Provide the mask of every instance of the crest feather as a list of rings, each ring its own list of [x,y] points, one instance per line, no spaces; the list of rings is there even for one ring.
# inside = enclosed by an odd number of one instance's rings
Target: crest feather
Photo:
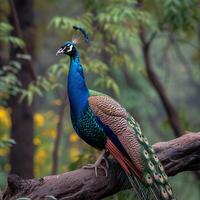
[[[72,37],[72,41],[74,44],[78,44],[82,42],[83,41],[88,44],[89,43],[89,39],[88,35],[85,30],[80,27],[76,26],[73,26],[73,30],[74,29],[79,33],[74,34]]]

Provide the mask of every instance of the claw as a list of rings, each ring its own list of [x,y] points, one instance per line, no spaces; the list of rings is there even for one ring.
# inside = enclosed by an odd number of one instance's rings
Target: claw
[[[84,169],[90,169],[94,168],[95,172],[95,175],[97,178],[98,174],[98,169],[102,169],[105,173],[106,178],[108,175],[108,168],[104,166],[101,164],[88,164],[88,165],[81,167]]]
[[[107,169],[109,169],[109,165],[108,160],[104,157],[102,157],[102,161],[103,159],[105,163]],[[104,168],[105,168],[105,167],[104,166]]]
[[[106,178],[108,175],[108,168],[103,166],[104,165],[101,165],[101,169],[103,169],[105,173]]]
[[[109,164],[105,156],[106,154],[105,150],[103,150],[103,151],[97,160],[94,164],[89,164],[86,166],[81,167],[84,169],[89,169],[94,168],[95,172],[95,175],[97,178],[98,174],[98,168],[103,170],[105,173],[106,178],[108,175]],[[104,161],[106,166],[104,166],[100,163],[102,163],[102,161]]]

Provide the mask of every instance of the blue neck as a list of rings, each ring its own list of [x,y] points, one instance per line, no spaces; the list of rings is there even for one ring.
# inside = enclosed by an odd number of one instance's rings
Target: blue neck
[[[88,102],[89,92],[87,87],[85,81],[83,73],[83,69],[80,63],[80,61],[78,51],[77,51],[75,56],[70,57],[70,67],[68,77],[68,93],[71,111],[71,115],[77,119],[84,110]]]

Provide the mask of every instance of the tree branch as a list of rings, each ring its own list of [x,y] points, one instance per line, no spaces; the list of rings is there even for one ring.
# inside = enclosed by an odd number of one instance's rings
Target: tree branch
[[[58,163],[58,155],[60,142],[62,134],[63,128],[64,115],[66,106],[66,100],[67,94],[65,90],[63,97],[61,101],[61,104],[59,110],[59,117],[57,127],[56,139],[55,137],[54,143],[52,155],[52,175],[57,173]]]
[[[178,114],[175,109],[173,105],[171,103],[164,89],[164,88],[158,78],[153,69],[149,53],[150,48],[149,44],[151,43],[146,42],[144,29],[142,27],[139,35],[143,45],[142,47],[142,51],[144,59],[144,63],[146,67],[146,71],[150,82],[153,86],[157,92],[164,107],[170,123],[174,132],[177,138],[183,134],[182,126],[181,128],[181,123],[179,119]]]
[[[11,17],[13,21],[14,29],[15,27],[16,36],[23,40],[24,40],[24,39],[21,27],[20,22],[17,11],[15,7],[15,2],[14,4],[13,0],[9,0],[9,2],[11,13]],[[36,76],[36,72],[35,72],[32,59],[29,61],[29,65],[27,65],[29,70],[29,72],[33,80],[36,81],[37,77]],[[29,55],[30,53],[25,45],[22,49],[21,47],[21,49],[24,54],[28,54]]]
[[[106,178],[104,174],[99,168],[99,176],[95,178],[94,169],[80,169],[58,175],[50,176],[45,177],[38,180],[33,179],[25,180],[16,175],[8,175],[8,187],[3,196],[3,200],[14,200],[20,197],[27,197],[35,200],[40,199],[44,199],[46,195],[51,195],[55,196],[58,200],[72,200],[87,199],[96,200],[111,195],[125,189],[131,188],[124,173],[114,159],[109,159],[110,166],[108,175]],[[198,133],[190,133],[182,136],[178,138],[167,142],[163,142],[157,143],[153,146],[159,158],[163,164],[165,168],[166,172],[169,176],[173,176],[181,172],[191,170],[200,170],[200,132]]]

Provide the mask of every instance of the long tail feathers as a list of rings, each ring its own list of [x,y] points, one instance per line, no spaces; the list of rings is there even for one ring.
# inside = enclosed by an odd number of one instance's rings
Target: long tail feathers
[[[143,172],[138,171],[137,169],[132,162],[121,153],[117,147],[113,144],[111,140],[108,139],[106,143],[106,147],[115,158],[121,166],[125,172],[133,189],[139,200],[175,200],[171,187],[168,182],[168,179],[160,162],[156,156],[152,148],[153,147],[148,146],[148,150],[145,150],[146,155],[146,159],[144,159],[145,167]]]
[[[170,184],[168,182],[168,178],[161,163],[156,155],[154,150],[148,142],[147,138],[143,136],[139,125],[131,116],[128,120],[129,125],[132,127],[140,145],[141,153],[141,155],[143,159],[144,167],[142,175],[142,179],[138,179],[141,184],[141,188],[143,188],[147,189],[147,193],[149,194],[149,199],[158,200],[175,200]],[[132,174],[133,174],[134,177],[134,171]]]
[[[128,174],[126,174],[133,189],[136,195],[139,200],[149,200],[149,198],[148,194],[143,188],[143,186],[141,189],[141,186],[136,177],[132,176]]]
[[[131,175],[127,173],[126,174],[133,189],[136,195],[139,200],[175,200],[172,193],[171,188],[170,188],[169,192],[166,188],[165,190],[166,186],[166,185],[159,186],[157,183],[154,183],[150,186],[148,186],[138,178],[134,175]],[[167,182],[167,187],[170,187],[168,183]]]

